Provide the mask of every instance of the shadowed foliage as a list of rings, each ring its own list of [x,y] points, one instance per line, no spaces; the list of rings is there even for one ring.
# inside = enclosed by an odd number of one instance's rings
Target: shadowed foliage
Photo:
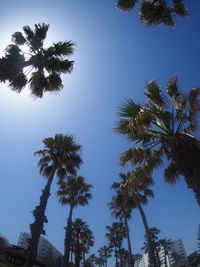
[[[78,205],[83,206],[89,205],[88,204],[88,200],[92,198],[92,196],[89,192],[92,187],[92,185],[85,183],[85,178],[81,176],[76,177],[70,176],[69,175],[66,182],[59,182],[60,188],[57,194],[60,197],[59,202],[63,205],[69,205],[70,207],[69,214],[67,222],[67,225],[65,229],[64,251],[63,266],[65,267],[69,266],[69,261],[70,249],[72,233],[72,216],[74,208],[78,206]]]
[[[147,101],[142,104],[137,104],[131,99],[123,103],[119,109],[119,113],[120,119],[117,124],[116,131],[120,134],[126,137],[129,141],[138,146],[125,151],[121,156],[121,165],[125,165],[128,162],[137,167],[137,172],[141,172],[145,175],[151,175],[152,171],[163,163],[164,158],[168,160],[169,164],[164,172],[166,182],[171,184],[176,182],[180,175],[184,176],[186,182],[189,188],[193,190],[198,203],[200,203],[200,140],[192,135],[198,128],[198,114],[200,110],[200,103],[198,98],[200,93],[200,87],[196,87],[190,90],[188,95],[184,94],[179,88],[177,77],[171,77],[167,84],[167,95],[161,89],[156,81],[151,81],[146,84],[145,96],[147,97]]]
[[[117,3],[117,7],[121,10],[125,11],[129,11],[133,9],[138,3],[139,7],[139,11],[140,21],[145,24],[149,26],[154,26],[162,24],[166,26],[172,27],[175,26],[174,16],[177,15],[181,17],[187,17],[188,13],[186,7],[184,3],[184,0],[173,0],[172,5],[171,4],[169,0],[118,0]]]
[[[122,173],[119,174],[120,182],[116,182],[112,184],[111,188],[112,188],[116,190],[117,194],[122,194],[126,200],[126,202],[124,199],[124,205],[128,200],[126,209],[135,208],[137,208],[141,216],[144,226],[146,234],[147,240],[147,246],[149,257],[149,266],[156,267],[156,263],[154,251],[154,246],[152,241],[150,232],[146,217],[142,207],[142,205],[146,205],[148,202],[148,197],[153,197],[154,195],[152,190],[148,188],[149,186],[153,184],[152,178],[149,176],[144,176],[141,172],[139,173],[137,169],[135,170],[126,174]]]
[[[33,30],[28,26],[23,26],[23,32],[15,32],[12,36],[12,40],[14,44],[9,45],[6,49],[5,56],[0,59],[0,81],[4,82],[8,81],[11,89],[20,93],[23,88],[28,84],[32,94],[34,97],[42,97],[44,92],[55,92],[60,91],[63,87],[62,81],[60,77],[62,73],[70,73],[72,70],[74,62],[67,59],[73,52],[73,48],[74,44],[70,41],[61,42],[55,43],[47,48],[45,45],[45,41],[49,27],[48,24],[43,23],[41,24],[35,24]]]
[[[39,205],[34,208],[33,214],[35,221],[30,225],[31,235],[28,257],[26,265],[28,267],[32,267],[37,255],[37,250],[39,239],[41,234],[45,234],[44,228],[44,223],[47,223],[48,221],[45,215],[45,211],[47,204],[48,199],[50,195],[50,191],[54,176],[57,175],[59,180],[63,180],[68,173],[75,175],[82,162],[81,157],[79,153],[81,149],[80,145],[76,144],[72,135],[68,135],[56,134],[54,138],[51,137],[43,139],[44,149],[39,151],[35,152],[36,156],[37,154],[41,157],[38,163],[40,168],[40,172],[43,176],[47,178],[47,182],[45,187],[42,192]]]

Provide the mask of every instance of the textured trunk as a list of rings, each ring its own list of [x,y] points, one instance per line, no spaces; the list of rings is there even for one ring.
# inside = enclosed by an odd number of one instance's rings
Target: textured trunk
[[[64,267],[68,267],[69,265],[70,248],[71,239],[72,229],[72,217],[73,209],[73,205],[70,205],[69,217],[68,218],[67,223],[67,227],[65,228],[65,232],[64,249],[63,266]]]
[[[118,267],[118,258],[116,246],[113,248],[115,249],[115,253],[116,265]]]
[[[176,166],[177,169],[180,175],[183,175],[187,184],[188,188],[192,189],[195,195],[195,196],[199,206],[200,204],[200,140],[191,136],[187,134],[179,133],[180,134],[175,134],[172,140],[172,146],[171,157]]]
[[[149,267],[155,267],[157,266],[156,263],[155,257],[153,243],[152,245],[150,233],[148,225],[146,218],[146,217],[142,208],[142,207],[138,201],[137,206],[139,211],[142,218],[142,219],[144,226],[146,234],[148,249],[149,263]]]
[[[26,267],[33,267],[35,261],[37,257],[37,253],[38,245],[40,237],[41,234],[45,235],[44,227],[44,223],[47,223],[48,221],[45,215],[45,211],[47,206],[48,199],[50,195],[50,190],[53,179],[56,169],[53,165],[50,176],[44,189],[40,198],[40,202],[38,206],[36,206],[34,212],[33,210],[33,215],[35,219],[34,223],[30,224],[31,237],[29,246],[29,250],[27,259],[26,263]]]
[[[125,225],[126,229],[127,238],[128,246],[129,256],[128,263],[128,267],[133,267],[134,265],[134,263],[132,255],[132,251],[130,239],[129,229],[128,225],[127,218],[124,218]]]
[[[75,257],[75,265],[76,267],[80,267],[80,247],[79,238],[77,238],[76,250]]]

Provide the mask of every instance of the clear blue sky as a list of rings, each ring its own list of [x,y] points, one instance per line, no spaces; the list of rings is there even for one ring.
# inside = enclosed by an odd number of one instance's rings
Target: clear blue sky
[[[57,133],[71,133],[76,137],[76,141],[83,146],[82,155],[84,162],[79,174],[85,176],[88,182],[94,185],[93,198],[88,207],[74,210],[74,218],[81,217],[88,223],[95,235],[95,246],[94,251],[106,244],[105,236],[105,226],[112,224],[113,220],[106,205],[110,199],[112,194],[109,189],[112,182],[116,181],[119,172],[127,171],[118,167],[119,154],[130,146],[112,131],[117,120],[116,109],[124,99],[130,97],[137,101],[143,101],[144,82],[153,79],[157,79],[161,85],[165,86],[167,79],[172,75],[177,74],[180,78],[181,87],[186,91],[195,86],[200,85],[200,55],[199,51],[200,43],[199,31],[200,19],[199,15],[200,1],[186,1],[190,14],[190,18],[177,20],[177,26],[173,29],[163,27],[149,28],[139,22],[137,12],[123,13],[116,9],[114,0],[56,0],[33,1],[17,0],[1,0],[0,34],[1,38],[0,49],[1,54],[10,41],[12,33],[21,30],[22,26],[43,22],[51,24],[46,44],[59,41],[70,40],[76,43],[75,52],[72,58],[75,62],[74,69],[70,75],[63,76],[64,88],[58,95],[45,94],[43,99],[35,100],[31,97],[27,87],[20,95],[11,91],[6,84],[0,84],[0,118],[1,132],[0,145],[1,149],[0,158],[1,165],[0,172],[0,233],[6,236],[11,243],[17,243],[20,231],[29,231],[29,224],[34,221],[31,212],[38,203],[45,180],[39,174],[37,164],[38,159],[33,156],[34,151],[43,148],[42,140]],[[156,226],[162,230],[160,237],[173,238],[182,237],[188,254],[197,248],[197,229],[199,222],[199,209],[191,191],[187,189],[182,178],[175,186],[171,187],[163,181],[163,168],[154,174],[156,185],[152,188],[155,192],[155,198],[150,200],[145,210],[150,226]],[[49,222],[46,226],[46,238],[56,246],[59,250],[63,251],[64,228],[68,214],[68,208],[59,206],[55,194],[57,184],[53,184],[52,195],[48,204],[47,213]],[[133,252],[140,252],[144,239],[144,229],[138,212],[134,211],[130,224],[132,240]]]

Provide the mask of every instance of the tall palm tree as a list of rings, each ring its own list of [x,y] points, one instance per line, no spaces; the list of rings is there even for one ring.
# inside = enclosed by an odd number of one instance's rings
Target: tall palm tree
[[[105,263],[105,266],[107,267],[107,263],[108,259],[112,256],[112,250],[110,246],[105,246],[101,247],[98,251],[99,254],[101,259],[102,258],[103,258]]]
[[[77,218],[72,224],[72,228],[74,239],[75,237],[75,266],[78,267],[80,266],[80,262],[82,257],[82,252],[83,246],[82,246],[84,242],[82,241],[86,238],[84,237],[89,234],[89,239],[92,240],[94,238],[92,233],[89,227],[86,223],[86,222],[79,218]],[[70,265],[66,265],[67,267]]]
[[[129,192],[124,188],[119,188],[121,189],[116,191],[117,194],[116,195],[112,197],[112,201],[109,204],[109,208],[111,209],[112,213],[115,217],[115,218],[119,218],[124,224],[126,229],[126,233],[128,245],[129,254],[128,261],[129,259],[128,263],[129,267],[132,266],[133,266],[134,262],[132,255],[132,251],[129,231],[128,221],[131,217],[131,213],[133,208],[135,208],[135,204]],[[115,188],[115,182],[112,187],[111,185],[111,188]]]
[[[126,236],[126,230],[124,224],[121,222],[115,222],[111,225],[113,226],[106,226],[107,234],[106,232],[106,237],[108,241],[109,245],[109,247],[114,248],[116,261],[116,266],[118,267],[118,266],[122,266],[122,258],[120,252],[120,251],[122,244],[123,240]],[[119,265],[118,258],[120,259],[120,265]]]
[[[72,216],[74,208],[78,206],[79,205],[83,206],[88,205],[88,200],[92,198],[92,196],[89,192],[92,187],[92,185],[85,183],[85,178],[81,176],[73,177],[75,176],[69,176],[66,182],[60,182],[60,188],[57,194],[59,196],[60,196],[59,202],[63,205],[69,205],[70,207],[69,214],[65,231],[64,252],[64,256],[63,260],[66,267],[69,265],[69,261],[70,247],[72,231]]]
[[[120,173],[118,177],[122,180],[118,183],[113,183],[112,188],[114,188],[117,190],[125,191],[129,192],[129,193],[131,197],[134,202],[135,207],[137,208],[141,216],[144,226],[146,234],[147,240],[149,258],[149,262],[150,266],[156,266],[156,262],[154,252],[154,247],[152,243],[149,228],[147,221],[142,205],[146,205],[148,202],[148,197],[152,197],[154,196],[153,191],[147,187],[153,183],[151,176],[145,176],[136,169],[136,170],[133,171],[126,174]]]
[[[44,223],[47,223],[47,219],[45,215],[45,211],[47,204],[48,199],[50,195],[50,191],[54,176],[56,175],[61,180],[66,177],[67,173],[75,175],[82,162],[80,154],[81,146],[76,143],[72,135],[68,135],[56,134],[54,138],[51,137],[43,139],[44,149],[38,151],[34,153],[41,156],[38,164],[40,168],[40,172],[43,176],[47,178],[47,182],[45,187],[42,192],[39,205],[35,207],[33,214],[35,221],[30,226],[31,234],[31,238],[29,248],[29,252],[26,264],[27,267],[32,267],[37,255],[37,250],[39,239],[41,234],[45,234],[44,228]]]
[[[150,175],[154,169],[162,164],[164,158],[168,158],[169,164],[165,171],[165,180],[169,183],[175,183],[180,175],[184,176],[186,182],[189,188],[192,188],[196,197],[198,203],[200,206],[200,140],[190,134],[196,131],[198,125],[197,116],[200,109],[200,104],[198,99],[200,92],[200,87],[191,89],[188,95],[185,94],[179,89],[177,77],[171,77],[167,84],[167,95],[162,91],[156,81],[151,81],[146,84],[146,90],[145,94],[147,101],[142,104],[137,104],[131,99],[123,103],[119,110],[119,114],[121,118],[116,127],[117,132],[125,136],[129,141],[141,146],[132,148],[123,153],[121,157],[121,164],[124,165],[128,162],[135,166],[139,166],[138,171],[142,171],[146,175]],[[190,155],[189,159],[186,155]]]
[[[73,52],[73,48],[74,44],[70,41],[61,42],[55,43],[49,47],[45,47],[45,41],[49,27],[48,24],[43,23],[41,24],[35,24],[33,30],[28,26],[23,26],[23,32],[15,32],[12,36],[12,40],[14,44],[12,44],[7,47],[5,56],[0,59],[0,81],[8,81],[12,90],[19,92],[28,84],[32,93],[35,97],[42,97],[44,92],[53,92],[60,91],[63,87],[62,81],[60,77],[62,73],[70,73],[73,67],[74,62],[67,59]],[[28,52],[25,52],[24,47],[27,47]]]
[[[171,7],[170,4],[171,1],[161,0],[118,0],[117,2],[117,6],[120,10],[127,11],[132,10],[138,2],[139,5],[140,3],[139,13],[141,22],[144,23],[149,26],[154,26],[162,24],[166,26],[171,26],[169,27],[175,26],[174,15],[177,15],[183,17],[187,17],[188,13],[184,3],[184,0],[173,0],[173,4]]]

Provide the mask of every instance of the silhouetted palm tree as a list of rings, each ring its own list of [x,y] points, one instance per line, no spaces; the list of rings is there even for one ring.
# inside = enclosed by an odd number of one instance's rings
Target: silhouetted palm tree
[[[116,129],[119,133],[127,137],[127,139],[135,144],[138,144],[142,147],[131,148],[121,155],[121,164],[124,165],[128,162],[135,166],[139,166],[138,171],[142,172],[146,175],[150,175],[154,169],[162,164],[165,157],[170,161],[169,165],[165,170],[165,180],[169,183],[175,183],[181,174],[183,175],[189,188],[193,188],[195,195],[199,205],[200,203],[200,140],[190,134],[196,131],[198,125],[197,116],[200,109],[200,104],[198,98],[200,91],[200,87],[194,88],[187,95],[179,90],[178,81],[177,77],[171,77],[167,84],[167,96],[161,90],[156,81],[151,81],[146,84],[146,93],[147,101],[143,104],[137,104],[132,100],[126,101],[119,109],[119,114],[121,118]]]
[[[177,15],[183,17],[187,17],[188,13],[183,0],[173,0],[173,4],[174,5],[170,6],[170,1],[162,0],[118,0],[117,2],[117,6],[120,10],[127,11],[132,10],[138,2],[139,6],[140,4],[139,13],[141,22],[142,22],[149,26],[154,26],[162,24],[166,26],[175,26],[174,15]]]
[[[151,241],[151,237],[150,233],[149,228],[145,214],[143,210],[142,205],[147,205],[148,201],[147,197],[152,197],[154,196],[153,191],[147,187],[153,183],[151,176],[143,176],[143,174],[138,172],[136,169],[135,171],[129,172],[126,174],[120,173],[119,177],[120,177],[121,181],[118,183],[113,183],[111,188],[115,188],[117,190],[125,191],[129,192],[130,196],[131,196],[135,206],[138,209],[142,219],[144,226],[147,238],[148,251],[149,257],[149,262],[150,266],[156,266],[156,262],[154,252],[154,247]]]
[[[106,237],[108,241],[110,247],[113,248],[114,248],[116,261],[116,266],[118,267],[118,266],[122,266],[122,258],[120,252],[120,251],[122,244],[123,239],[126,237],[126,230],[124,224],[121,222],[115,222],[111,225],[113,226],[107,226],[106,229],[107,230]],[[119,265],[118,258],[120,259],[120,265]]]
[[[89,239],[93,241],[93,240],[94,238],[92,233],[85,221],[79,218],[77,218],[72,224],[72,229],[73,235],[75,242],[75,266],[78,267],[80,266],[80,262],[82,258],[83,246],[86,235],[87,236],[89,241]],[[70,265],[66,265],[67,267]],[[92,241],[92,246],[93,244],[93,242]]]
[[[129,258],[128,265],[133,267],[134,261],[132,257],[132,251],[129,231],[128,221],[131,217],[131,215],[132,209],[136,207],[134,202],[129,192],[124,188],[120,188],[120,190],[118,190],[119,188],[117,187],[116,195],[112,197],[112,201],[109,204],[109,208],[111,209],[112,213],[115,217],[115,218],[119,218],[124,224],[126,229],[126,233],[128,245],[129,255],[128,260]],[[114,184],[114,189],[115,187],[115,182]]]
[[[28,267],[32,267],[37,255],[37,250],[39,239],[41,234],[45,234],[43,227],[45,222],[47,224],[47,219],[45,215],[45,211],[47,204],[48,199],[50,195],[50,190],[55,174],[56,174],[60,181],[69,173],[75,175],[82,162],[81,157],[79,153],[81,149],[80,145],[76,144],[72,135],[68,135],[56,134],[54,138],[50,137],[43,140],[44,147],[45,148],[34,153],[39,154],[41,157],[38,164],[40,168],[40,173],[47,178],[47,183],[45,187],[42,191],[42,194],[40,198],[40,204],[34,209],[33,213],[35,220],[30,226],[31,233],[31,237],[28,257],[26,265]]]
[[[7,47],[5,56],[0,59],[0,81],[8,81],[12,90],[19,92],[28,84],[33,95],[37,97],[42,97],[44,92],[53,92],[60,91],[63,87],[62,81],[60,77],[62,73],[70,73],[73,67],[74,62],[67,59],[73,52],[73,48],[74,44],[70,41],[61,42],[55,43],[51,46],[45,48],[45,41],[49,25],[44,23],[40,24],[35,24],[33,30],[28,26],[23,26],[23,32],[15,32],[12,36],[12,41],[15,42]],[[25,45],[28,49],[28,52],[22,52]]]
[[[68,266],[69,264],[69,259],[70,249],[72,224],[72,215],[74,208],[78,206],[79,205],[83,206],[88,205],[88,201],[92,196],[89,192],[92,187],[92,185],[85,183],[85,178],[81,176],[76,177],[70,176],[69,176],[66,182],[61,182],[60,184],[60,188],[57,194],[60,196],[59,202],[63,205],[69,205],[70,207],[69,216],[67,222],[66,230],[65,232],[64,251],[63,266]]]
[[[112,256],[112,251],[111,247],[107,246],[105,246],[101,247],[98,251],[98,252],[100,256],[100,258],[103,258],[105,263],[105,266],[107,267],[107,263],[108,259]]]

